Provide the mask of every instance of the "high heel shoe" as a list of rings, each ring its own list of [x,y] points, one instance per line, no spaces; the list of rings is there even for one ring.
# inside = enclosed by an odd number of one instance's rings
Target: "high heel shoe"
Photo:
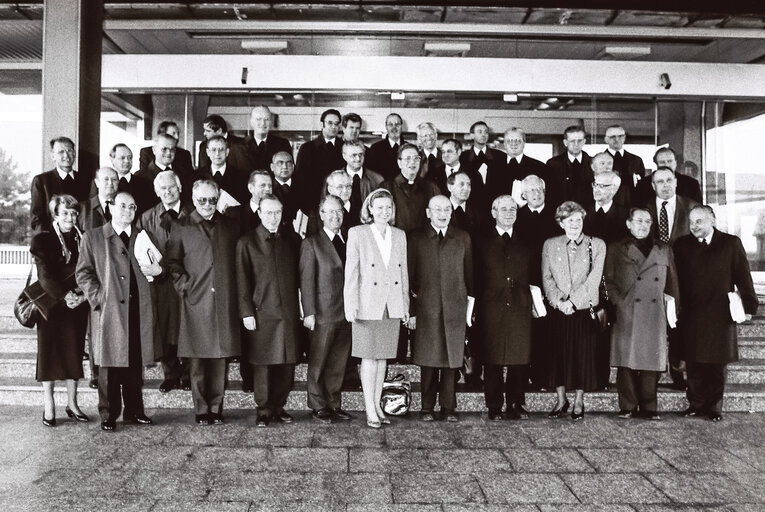
[[[49,420],[45,418],[45,414],[44,412],[42,419],[42,424],[47,427],[56,427],[56,423],[55,414],[53,418]]]
[[[577,421],[583,419],[585,412],[585,407],[583,403],[581,407],[581,412],[577,413],[575,411],[576,407],[575,406],[572,410],[571,416],[574,421]]]
[[[382,424],[391,424],[391,422],[383,412],[382,414],[378,414],[379,422]]]
[[[382,426],[381,421],[377,420],[371,420],[367,419],[367,425],[371,428],[376,429],[380,429]]]
[[[554,408],[548,415],[549,418],[559,418],[561,415],[566,413],[570,406],[570,402],[566,399],[563,405],[559,408]]]
[[[69,418],[73,419],[78,422],[89,422],[89,417],[83,413],[77,414],[72,411],[68,405],[65,410],[66,413]]]

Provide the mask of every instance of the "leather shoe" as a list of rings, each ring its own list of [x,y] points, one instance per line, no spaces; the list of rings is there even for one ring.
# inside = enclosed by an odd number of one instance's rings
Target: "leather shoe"
[[[491,421],[501,421],[503,418],[502,411],[497,409],[490,409],[488,413],[488,419]]]
[[[378,420],[367,420],[367,424],[370,428],[377,429],[381,429],[382,425],[380,421]]]
[[[683,417],[694,417],[701,416],[702,412],[699,410],[692,407],[689,407],[681,413]]]
[[[435,418],[434,417],[433,413],[429,411],[421,411],[420,414],[420,420],[424,422],[433,422]]]
[[[212,424],[219,425],[224,423],[224,418],[222,414],[218,413],[209,413],[208,416],[208,421]]]
[[[723,419],[721,414],[713,411],[708,413],[708,418],[713,422],[718,422],[722,420]]]
[[[136,414],[128,417],[123,417],[123,423],[129,423],[141,425],[149,425],[153,424],[153,420],[144,414]]]
[[[269,425],[270,421],[270,416],[263,414],[259,414],[256,419],[256,427],[261,428],[267,427]]]
[[[65,410],[66,413],[69,418],[73,419],[78,422],[89,422],[89,417],[83,413],[77,414],[75,413],[67,406]]]
[[[458,422],[459,420],[459,416],[457,412],[453,410],[442,410],[442,415],[446,422]]]
[[[101,430],[110,432],[115,430],[116,426],[116,421],[113,419],[103,419],[100,426]]]
[[[181,386],[184,391],[190,391],[191,389],[191,385],[189,380],[182,380],[181,382]]]
[[[563,405],[559,408],[556,406],[548,415],[549,418],[558,418],[567,412],[570,406],[570,402],[566,399]]]
[[[90,379],[89,384],[88,384],[91,389],[98,389],[98,383],[97,379]]]
[[[571,417],[574,421],[582,420],[584,418],[585,412],[585,408],[584,404],[582,404],[580,413],[576,413],[576,407],[575,405],[573,409],[572,408]]]
[[[170,391],[179,387],[180,381],[177,379],[166,379],[159,385],[159,391],[162,393],[166,393]]]
[[[511,408],[517,417],[516,419],[525,420],[529,419],[529,415],[528,411],[524,408],[522,404],[513,404]]]
[[[322,408],[323,409],[316,410],[312,412],[312,418],[320,422],[329,424],[331,423],[332,415],[328,409]]]
[[[45,414],[44,412],[42,420],[42,424],[47,427],[55,427],[56,425],[56,421],[55,416],[51,419],[49,420],[45,418]]]
[[[282,409],[278,411],[277,412],[275,416],[278,421],[284,423],[292,423],[295,419],[283,409]]]
[[[198,414],[196,415],[195,416],[195,423],[202,425],[208,425],[212,424],[212,423],[209,418],[209,414]]]
[[[242,392],[246,394],[254,393],[254,389],[252,385],[248,384],[243,384],[242,387]]]
[[[628,419],[633,418],[635,414],[634,411],[625,409],[621,409],[618,414],[618,417],[622,419]]]
[[[349,421],[353,418],[351,414],[344,410],[340,408],[336,408],[331,411],[332,417],[337,420],[345,421]]]
[[[657,421],[661,420],[661,418],[659,414],[655,411],[641,411],[640,415],[639,416],[647,420]]]

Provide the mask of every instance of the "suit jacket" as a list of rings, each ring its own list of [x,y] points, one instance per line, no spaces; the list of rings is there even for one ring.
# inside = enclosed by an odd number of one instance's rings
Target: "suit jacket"
[[[247,136],[244,141],[253,170],[270,170],[270,166],[273,157],[276,153],[284,151],[292,155],[292,146],[288,140],[273,133],[269,133],[261,147],[258,146],[255,140],[252,136]]]
[[[676,196],[677,198],[676,207],[674,217],[674,221],[669,239],[669,244],[673,245],[676,240],[681,237],[690,233],[689,218],[690,210],[699,203],[680,196]],[[654,195],[650,202],[647,203],[646,206],[650,213],[652,218],[651,234],[655,240],[659,240],[659,229],[658,214]]]
[[[581,242],[575,245],[575,253],[569,258],[570,249],[566,235],[550,238],[544,243],[542,257],[542,276],[544,293],[549,303],[554,306],[568,297],[574,305],[577,310],[588,309],[590,304],[595,305],[599,304],[599,290],[605,259],[606,245],[602,240],[585,235],[581,235]],[[591,241],[592,247],[592,262],[590,263],[588,246]]]
[[[152,182],[148,181],[146,175],[138,175],[137,173],[131,175],[130,181],[126,184],[120,179],[116,193],[126,192],[131,194],[135,200],[137,207],[136,215],[140,216],[143,212],[152,207],[160,201],[156,195]],[[93,197],[98,195],[98,190],[94,181],[92,182],[90,195]]]
[[[194,168],[191,153],[187,150],[180,147],[176,147],[176,153],[173,166],[177,166],[180,171],[190,171]],[[147,171],[151,163],[154,162],[153,146],[148,146],[140,149],[139,160],[139,171]]]
[[[249,175],[246,170],[230,165],[227,161],[226,170],[220,181],[216,181],[213,175],[212,168],[208,165],[199,167],[194,174],[195,176],[194,181],[201,179],[212,180],[217,182],[220,188],[224,190],[236,199],[241,204],[245,204],[249,202],[251,195],[247,187]]]
[[[409,291],[406,234],[401,230],[391,226],[392,247],[390,261],[386,268],[371,229],[377,229],[372,224],[357,226],[351,229],[348,236],[344,290],[343,296],[346,318],[355,313],[358,320],[381,320],[386,307],[390,318],[403,318],[409,309]]]
[[[80,204],[80,212],[77,223],[80,229],[83,233],[92,229],[100,227],[107,223],[104,211],[97,196],[81,203]]]
[[[76,282],[83,291],[91,307],[91,316],[93,351],[94,364],[107,367],[129,367],[128,345],[131,335],[129,331],[130,285],[131,268],[136,281],[139,296],[140,334],[142,365],[148,365],[161,355],[161,346],[154,319],[154,310],[149,283],[141,271],[134,254],[134,245],[138,230],[133,227],[127,249],[111,224],[110,223],[84,233],[80,246],[80,254],[76,269]]]
[[[420,150],[421,163],[419,177],[424,178],[434,173],[445,177],[444,171],[445,165],[442,159],[442,154],[440,148],[436,148],[434,159],[432,162],[425,156],[424,152],[421,148]]]
[[[296,362],[299,336],[299,310],[298,299],[299,277],[299,236],[290,230],[280,230],[278,238],[269,241],[269,232],[262,224],[254,230],[242,236],[237,244],[236,265],[238,292],[239,314],[240,318],[255,317],[257,328],[253,331],[245,331],[245,342],[250,363],[258,365],[289,364]]]
[[[616,321],[611,332],[611,349],[610,358],[611,366],[624,367],[636,370],[667,371],[667,324],[664,294],[673,296],[677,308],[680,304],[678,281],[673,252],[669,245],[656,241],[647,257],[636,247],[630,235],[620,240],[609,244],[605,262],[604,275],[610,301],[616,305]]]
[[[531,252],[532,263],[530,281],[534,285],[541,286],[542,281],[541,268],[543,246],[545,241],[550,238],[561,235],[563,231],[555,218],[555,210],[546,204],[538,215],[533,213],[527,205],[518,209],[517,217],[514,227],[514,237],[516,233],[520,241],[524,242]]]
[[[696,203],[703,203],[701,189],[699,183],[695,178],[676,172],[675,174],[677,182],[676,192],[678,196],[682,196]],[[652,173],[639,181],[635,191],[636,197],[633,203],[637,205],[642,204],[649,204],[655,197],[655,193],[652,186]]]
[[[546,181],[547,170],[544,163],[526,155],[522,155],[520,164],[513,158],[508,163],[508,157],[506,154],[500,169],[499,178],[497,183],[493,184],[496,190],[492,193],[495,197],[504,194],[512,195],[513,185],[516,180],[520,181],[528,176],[533,174]]]
[[[454,227],[448,227],[442,241],[430,224],[412,231],[408,238],[407,245],[409,280],[412,297],[410,304],[411,315],[416,316],[417,324],[413,346],[413,363],[422,366],[449,368],[460,368],[463,363],[466,327],[467,296],[474,296],[473,283],[473,252],[470,236],[464,231]]]
[[[244,139],[233,134],[229,133],[226,138],[228,142],[229,154],[226,160],[227,166],[233,167],[240,170],[249,177],[249,173],[254,169],[252,158]],[[197,168],[210,167],[211,163],[209,156],[207,154],[207,139],[200,144],[198,156],[199,154]]]
[[[300,195],[299,208],[305,212],[309,212],[318,206],[322,184],[327,176],[333,171],[345,167],[345,162],[342,156],[342,138],[336,137],[331,149],[325,142],[323,136],[320,135],[312,140],[303,144],[299,149],[293,179]]]
[[[31,226],[34,231],[50,230],[52,218],[48,206],[52,196],[67,193],[74,196],[79,202],[86,201],[90,196],[90,190],[93,174],[78,170],[74,172],[74,183],[70,186],[66,186],[57,171],[53,169],[34,176],[31,186]]]
[[[503,169],[506,158],[506,154],[498,150],[487,148],[484,160],[478,157],[472,148],[462,152],[460,156],[460,170],[465,171],[471,179],[471,192],[469,201],[476,206],[482,219],[488,221],[492,219],[490,213],[492,201],[506,188],[506,180],[503,174]],[[487,170],[485,183],[478,170],[483,163],[486,163]]]
[[[196,358],[222,358],[240,355],[239,318],[237,308],[237,296],[235,264],[235,251],[240,229],[236,220],[216,212],[213,217],[214,226],[210,227],[211,235],[207,235],[202,217],[195,210],[187,217],[178,220],[172,227],[163,264],[171,275],[176,290],[181,298],[181,317],[178,356]]]
[[[461,206],[463,207],[453,210],[450,221],[450,225],[458,228],[467,232],[472,238],[478,235],[478,234],[481,229],[481,219],[479,214],[476,210],[475,206],[468,201]]]
[[[613,154],[613,170],[619,174],[622,179],[622,184],[620,188],[624,187],[631,205],[640,205],[644,204],[646,200],[651,198],[641,198],[637,195],[635,182],[633,176],[637,175],[640,179],[639,184],[645,177],[645,168],[642,159],[638,156],[624,150],[622,156],[618,154]],[[649,190],[653,196],[652,190],[649,179]]]
[[[176,159],[171,166],[172,171],[179,177],[181,184],[181,197],[184,202],[191,202],[192,192],[192,185],[196,178],[193,168],[182,165],[178,162],[176,153]],[[155,177],[162,171],[153,160],[148,163],[146,168],[138,171],[135,175],[140,177],[148,181],[153,184]],[[157,197],[156,201],[160,200]]]
[[[429,222],[426,215],[426,208],[430,199],[440,193],[437,186],[433,182],[419,178],[415,178],[414,182],[411,186],[400,172],[394,179],[383,182],[380,186],[391,192],[395,206],[395,226],[407,232],[425,225]]]
[[[546,203],[555,208],[565,201],[571,200],[576,201],[581,200],[581,190],[586,184],[591,182],[591,159],[588,154],[583,151],[581,164],[574,164],[569,161],[567,151],[547,160],[547,174],[545,178],[546,186]]]
[[[584,233],[598,238],[609,244],[623,238],[628,232],[626,221],[629,215],[629,209],[622,205],[618,204],[614,200],[608,212],[597,213],[594,199],[583,205],[587,213],[584,220]]]
[[[248,201],[238,206],[232,207],[226,210],[225,215],[232,217],[238,221],[240,228],[240,236],[245,234],[255,229],[262,223],[258,213],[252,211],[249,199]]]
[[[320,230],[305,239],[301,245],[299,262],[301,299],[304,316],[315,315],[317,324],[328,324],[345,320],[345,313],[343,301],[344,273],[344,264],[331,241],[324,230]]]
[[[529,287],[533,261],[531,251],[515,231],[507,244],[493,228],[478,240],[477,260],[476,315],[482,339],[482,361],[487,364],[498,365],[509,365],[528,364],[530,360],[531,332],[531,299]]]
[[[714,229],[710,245],[701,244],[691,233],[675,241],[674,249],[683,306],[678,317],[678,330],[683,343],[684,360],[699,363],[726,364],[738,360],[737,327],[730,317],[728,295],[737,286],[746,313],[755,315],[758,305],[746,253],[739,238]]]
[[[365,167],[374,171],[381,175],[386,180],[390,180],[400,173],[400,169],[398,165],[398,150],[400,146],[406,142],[402,137],[400,141],[395,147],[392,148],[387,137],[374,143],[366,152],[364,162]]]

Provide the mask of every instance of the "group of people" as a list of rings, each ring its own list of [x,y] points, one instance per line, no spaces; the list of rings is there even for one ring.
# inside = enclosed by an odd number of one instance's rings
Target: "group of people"
[[[118,420],[150,425],[142,400],[142,370],[160,360],[165,376],[159,391],[190,388],[197,424],[222,424],[228,360],[239,358],[243,391],[254,393],[258,427],[294,420],[285,408],[294,378],[295,364],[306,356],[308,405],[317,422],[350,421],[341,403],[341,388],[358,370],[369,427],[390,423],[380,404],[389,359],[421,366],[421,420],[459,421],[456,387],[467,350],[478,363],[466,377],[467,385],[482,387],[490,420],[529,418],[524,396],[530,385],[557,393],[550,417],[585,417],[584,393],[607,387],[611,367],[616,367],[620,416],[658,419],[657,388],[660,374],[672,368],[676,387],[687,390],[688,415],[720,420],[726,364],[737,359],[736,330],[729,311],[729,292],[737,292],[749,318],[758,305],[741,240],[716,229],[714,209],[702,205],[699,182],[676,171],[676,154],[666,146],[655,153],[656,170],[647,175],[641,159],[624,150],[625,129],[617,124],[606,129],[607,150],[591,157],[582,150],[587,136],[580,125],[564,130],[566,152],[543,163],[524,154],[525,132],[515,127],[504,132],[504,152],[489,147],[490,128],[482,120],[471,125],[472,148],[451,137],[440,144],[433,123],[418,124],[416,145],[402,139],[403,118],[394,112],[386,118],[386,137],[368,148],[358,139],[363,119],[330,108],[321,115],[321,135],[301,146],[294,161],[290,142],[271,132],[272,114],[262,105],[251,112],[252,135],[244,139],[231,134],[223,117],[207,116],[197,170],[192,168],[190,154],[178,147],[178,125],[163,121],[151,149],[142,150],[140,170],[133,172],[132,151],[122,143],[111,148],[111,166],[98,169],[92,179],[75,167],[75,144],[63,136],[50,142],[55,169],[34,177],[32,185],[32,250],[44,289],[61,300],[48,319],[38,322],[38,378],[45,391],[44,425],[55,425],[54,380],[67,380],[69,417],[89,421],[78,405],[76,392],[86,337],[103,430],[114,430]],[[593,317],[605,295],[617,311],[610,329],[597,330]],[[566,391],[575,390],[571,407]]]

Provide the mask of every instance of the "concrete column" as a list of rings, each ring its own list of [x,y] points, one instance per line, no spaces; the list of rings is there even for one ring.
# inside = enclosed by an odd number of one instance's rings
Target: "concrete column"
[[[701,101],[658,101],[659,145],[668,144],[678,155],[678,164],[690,159],[700,166],[702,149],[702,134]]]
[[[57,136],[68,136],[74,141],[78,151],[78,169],[90,173],[98,167],[99,157],[101,86],[101,67],[103,28],[103,0],[46,0],[44,10],[42,93],[43,97],[43,169],[51,168],[48,141]]]
[[[196,99],[194,95],[182,94],[154,94],[151,99],[153,108],[152,121],[152,138],[156,131],[157,127],[163,120],[171,120],[177,122],[180,132],[180,139],[178,145],[192,153],[192,157],[196,162],[195,140],[202,140],[202,130],[201,123],[206,114],[197,119]],[[208,96],[201,96],[205,99],[203,103],[206,111]],[[195,136],[198,129],[199,137]]]

